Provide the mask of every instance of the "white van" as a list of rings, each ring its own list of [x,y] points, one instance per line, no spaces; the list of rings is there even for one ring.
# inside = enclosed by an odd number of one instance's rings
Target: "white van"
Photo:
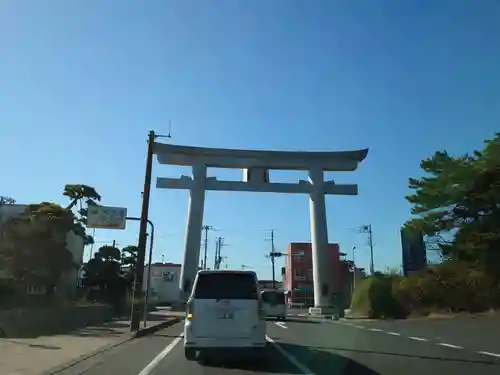
[[[197,273],[191,294],[186,307],[186,317],[184,331],[184,347],[186,360],[196,360],[198,352],[208,352],[212,349],[216,349],[220,353],[230,349],[244,349],[253,351],[258,355],[264,355],[266,346],[266,320],[255,272],[238,270],[202,270]]]
[[[273,289],[265,289],[261,291],[261,298],[263,302],[265,312],[267,317],[274,317],[280,320],[286,320],[287,314],[287,308],[285,296],[284,291]]]

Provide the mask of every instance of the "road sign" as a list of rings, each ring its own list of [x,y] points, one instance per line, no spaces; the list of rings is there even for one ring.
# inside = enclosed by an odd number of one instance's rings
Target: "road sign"
[[[109,229],[125,229],[126,225],[127,208],[120,207],[98,206],[88,206],[87,225],[88,228]]]

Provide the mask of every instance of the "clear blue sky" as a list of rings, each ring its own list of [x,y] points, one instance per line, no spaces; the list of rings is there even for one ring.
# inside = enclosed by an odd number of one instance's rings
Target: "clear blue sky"
[[[360,194],[356,197],[331,197],[327,199],[329,238],[347,252],[355,245],[360,266],[369,266],[366,238],[354,232],[362,224],[373,223],[376,268],[401,265],[399,226],[409,218],[410,206],[405,202],[408,176],[420,176],[419,161],[440,148],[460,153],[472,150],[499,129],[500,69],[500,3],[496,1],[427,0],[389,1],[246,1],[230,0],[196,1],[91,1],[77,0],[25,1],[5,0],[0,3],[0,162],[3,175],[0,194],[14,196],[21,204],[47,200],[65,202],[60,193],[67,182],[93,185],[103,195],[103,204],[128,207],[129,215],[139,215],[148,129],[167,133],[170,118],[173,124],[173,143],[197,146],[286,150],[343,150],[370,147],[369,156],[356,173],[327,176],[339,182],[358,182]],[[275,229],[278,249],[293,241],[310,241],[308,196],[211,192],[207,196],[204,222],[220,229],[210,235],[211,260],[215,235],[225,236],[228,246],[223,251],[230,266],[252,265],[263,277],[270,277],[270,264],[264,256],[270,246],[264,239],[268,229]],[[188,192],[153,189],[150,213],[158,231],[154,257],[180,263],[183,249]],[[96,231],[99,244],[116,239],[121,246],[136,242],[138,226],[132,223],[125,231]],[[186,170],[155,164],[154,176],[177,176]],[[300,172],[276,174],[281,181],[306,177]],[[239,172],[216,172],[211,175],[237,177]]]

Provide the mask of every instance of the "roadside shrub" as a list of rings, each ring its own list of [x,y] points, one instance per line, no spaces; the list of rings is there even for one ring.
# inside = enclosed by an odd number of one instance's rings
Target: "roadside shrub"
[[[350,309],[352,313],[358,315],[367,317],[372,315],[372,310],[369,297],[369,292],[372,282],[372,278],[365,278],[357,283],[355,288],[353,292]]]
[[[354,291],[351,308],[354,315],[365,316],[371,318],[395,318],[402,317],[402,310],[399,305],[398,301],[394,298],[393,289],[393,283],[401,277],[397,276],[391,276],[380,274],[376,275],[363,280],[359,283]]]
[[[407,278],[403,278],[394,286],[394,296],[406,314],[416,313],[424,314],[434,311],[461,312],[479,312],[498,306],[498,286],[480,269],[476,268],[465,262],[447,261],[441,264],[430,267]]]

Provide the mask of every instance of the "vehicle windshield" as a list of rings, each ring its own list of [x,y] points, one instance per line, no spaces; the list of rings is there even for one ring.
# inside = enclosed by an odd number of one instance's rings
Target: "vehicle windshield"
[[[285,296],[283,292],[277,291],[264,291],[262,292],[261,293],[261,297],[264,302],[275,305],[278,304],[284,304],[285,302]]]
[[[255,276],[250,273],[208,273],[206,274],[199,274],[195,287],[194,298],[199,299],[257,299],[257,289]]]

